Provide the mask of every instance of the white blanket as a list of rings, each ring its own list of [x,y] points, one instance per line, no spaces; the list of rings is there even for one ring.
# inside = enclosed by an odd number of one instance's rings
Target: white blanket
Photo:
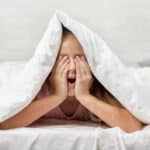
[[[123,64],[122,62],[113,52],[101,38],[101,37],[94,33],[86,27],[62,12],[56,12],[51,19],[45,32],[35,51],[33,57],[26,62],[8,62],[0,63],[0,123],[19,112],[25,107],[29,105],[41,88],[45,80],[49,74],[55,62],[61,42],[62,30],[62,24],[71,31],[73,32],[80,42],[83,48],[92,72],[101,84],[103,84],[105,88],[119,100],[121,104],[125,107],[136,117],[144,123],[150,123],[150,75],[150,68],[146,67],[142,68],[134,67],[129,67]],[[144,130],[128,135],[118,128],[112,129],[111,128],[104,131],[99,128],[96,128],[95,132],[88,132],[84,135],[81,134],[82,138],[76,139],[71,139],[68,137],[67,143],[72,143],[69,145],[76,148],[76,143],[80,143],[80,146],[87,147],[90,136],[94,136],[95,149],[103,147],[103,149],[109,147],[109,149],[121,149],[123,146],[131,148],[136,143],[134,147],[138,146],[145,147],[149,144],[150,131],[148,126],[146,133]],[[42,142],[45,135],[45,144],[49,144],[49,148],[52,145],[49,140],[52,135],[47,133],[41,135],[35,132],[30,129],[23,128],[14,130],[22,135],[17,135],[21,147],[23,142],[29,146],[36,144],[33,137],[32,139],[33,143],[28,143],[28,141],[23,141],[25,135],[30,137],[31,132],[33,132],[36,140],[38,134],[39,136],[38,140]],[[5,139],[0,141],[0,149],[3,149],[3,145],[5,145],[5,140],[8,141],[8,148],[12,143],[11,138],[13,131],[9,130],[10,131],[1,131],[0,136],[9,135],[2,137]],[[61,136],[58,133],[57,141],[59,145],[62,141]],[[50,132],[57,134],[57,130],[50,130]],[[64,145],[64,149],[68,149],[68,145]],[[85,143],[81,139],[86,137]],[[41,131],[46,130],[42,128]],[[75,131],[74,134],[78,136]],[[62,138],[67,140],[67,135],[66,138]],[[55,145],[52,141],[51,142]]]
[[[31,126],[27,128],[12,129],[4,131],[0,131],[0,150],[19,150],[21,147],[21,150],[42,150],[40,149],[47,150],[60,150],[58,149],[67,150],[149,150],[150,144],[150,126],[145,127],[142,131],[138,131],[131,134],[123,132],[119,127],[112,128],[108,128],[105,126],[94,123],[84,121],[66,120],[57,120],[41,120],[35,123]]]

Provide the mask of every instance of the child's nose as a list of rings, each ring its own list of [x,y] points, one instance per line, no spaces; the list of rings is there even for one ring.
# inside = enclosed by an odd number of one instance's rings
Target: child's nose
[[[76,66],[75,68],[75,62],[73,58],[69,58],[70,62],[69,60],[69,71],[75,71]]]

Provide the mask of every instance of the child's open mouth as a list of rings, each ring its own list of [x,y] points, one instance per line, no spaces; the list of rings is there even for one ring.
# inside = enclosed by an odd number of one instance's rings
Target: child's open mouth
[[[74,78],[68,78],[67,81],[68,81],[68,85],[71,87],[74,87],[75,85],[75,83],[76,79]]]

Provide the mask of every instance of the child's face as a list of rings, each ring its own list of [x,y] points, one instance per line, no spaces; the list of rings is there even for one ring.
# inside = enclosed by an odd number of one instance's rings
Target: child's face
[[[84,56],[86,60],[86,57],[83,51],[82,47],[78,41],[72,34],[67,34],[65,38],[63,38],[59,53],[57,58],[56,61],[57,64],[57,59],[60,57],[58,56],[63,56],[67,55],[70,61],[69,64],[69,68],[67,74],[67,79],[75,79],[76,77],[76,71],[75,60],[75,56],[80,56],[78,57]],[[70,83],[68,80],[68,87],[69,91],[68,96],[74,96],[75,81],[74,83]]]

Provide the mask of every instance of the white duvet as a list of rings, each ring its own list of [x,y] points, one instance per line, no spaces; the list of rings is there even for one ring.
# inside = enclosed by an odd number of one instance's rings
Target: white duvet
[[[35,51],[34,55],[28,61],[24,62],[6,62],[0,63],[0,123],[14,115],[20,111],[25,107],[29,105],[39,91],[46,78],[50,72],[55,62],[57,56],[61,41],[62,31],[62,24],[71,31],[72,31],[82,45],[85,54],[92,72],[101,84],[113,95],[118,99],[123,106],[127,109],[136,117],[140,120],[145,123],[150,123],[150,68],[148,67],[141,68],[139,67],[126,66],[117,56],[99,36],[86,27],[62,12],[58,11],[52,17],[44,34]],[[103,150],[108,148],[103,145],[110,145],[111,149],[124,149],[119,147],[127,144],[129,148],[134,144],[136,144],[140,147],[150,145],[149,139],[150,135],[149,125],[146,131],[139,131],[128,136],[122,131],[118,128],[111,128],[104,131],[99,128],[96,128],[95,132],[93,132],[96,144],[95,149],[103,146]],[[5,135],[6,141],[11,142],[9,139],[12,136],[11,131],[0,131],[0,136]],[[72,144],[76,144],[81,143],[77,140],[68,140],[67,142]],[[18,129],[17,132],[22,132],[29,130],[29,135],[32,134],[30,129]],[[21,144],[26,144],[26,141],[19,139]],[[1,150],[1,145],[5,144],[5,140],[0,142],[0,148]],[[54,138],[59,144],[59,138]],[[85,136],[89,136],[88,130]],[[114,147],[113,144],[118,145],[118,147]],[[112,135],[115,138],[111,138]],[[49,133],[46,135],[50,136]],[[51,146],[51,143],[48,144]],[[66,134],[64,131],[64,135]],[[105,142],[105,138],[107,139]]]
[[[112,128],[108,128],[102,125],[90,122],[85,121],[65,120],[49,120],[43,119],[38,122],[27,128],[22,128],[14,129],[3,131],[0,130],[0,149],[3,150],[42,150],[61,150],[59,149],[66,150],[149,150],[150,144],[150,126],[146,126],[142,131],[138,131],[133,133],[127,133],[123,132],[120,128],[116,127]]]

